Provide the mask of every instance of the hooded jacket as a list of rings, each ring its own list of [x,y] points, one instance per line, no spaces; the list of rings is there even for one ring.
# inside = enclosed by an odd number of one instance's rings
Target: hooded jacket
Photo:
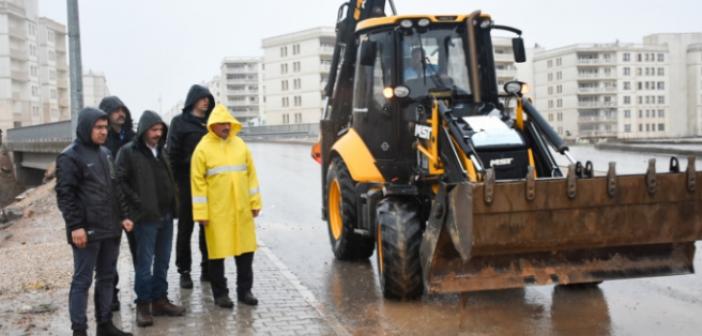
[[[121,220],[125,218],[119,205],[121,197],[120,190],[116,187],[110,151],[106,148],[94,143],[91,138],[92,129],[99,119],[107,119],[107,115],[103,111],[92,108],[86,108],[80,111],[76,131],[77,139],[70,145],[57,157],[56,168],[57,183],[55,188],[57,195],[58,206],[65,220],[68,243],[72,243],[71,232],[77,229],[86,229],[89,242],[104,239],[121,237]]]
[[[125,122],[120,133],[116,132],[112,127],[109,128],[107,140],[104,146],[110,150],[113,158],[115,158],[120,148],[127,143],[132,140],[135,134],[133,128],[133,120],[130,111],[124,103],[116,96],[109,96],[102,99],[99,105],[99,109],[103,111],[109,115],[120,108],[124,109],[126,117]]]
[[[190,203],[190,163],[192,154],[195,148],[201,139],[207,132],[206,122],[215,104],[214,97],[206,87],[199,85],[193,85],[189,90],[184,107],[181,114],[173,118],[171,122],[166,148],[168,152],[175,179],[180,191],[180,200],[186,205]],[[209,108],[204,119],[200,119],[192,115],[192,111],[195,104],[199,99],[207,97],[210,102]]]
[[[217,105],[208,120],[208,133],[197,146],[193,155],[191,173],[193,221],[207,221],[205,232],[209,259],[218,259],[256,251],[256,238],[252,210],[261,208],[261,196],[257,177],[251,153],[244,141],[236,135],[241,128],[241,124],[234,118],[225,106]],[[233,126],[227,139],[222,139],[212,131],[212,125],[218,123],[229,123]]]
[[[167,210],[171,215],[176,216],[177,201],[175,181],[173,175],[167,153],[163,150],[168,129],[159,115],[151,111],[145,111],[140,118],[137,131],[136,137],[122,148],[116,158],[117,174],[117,180],[123,192],[125,201],[123,211],[136,223],[146,220],[157,220],[163,215],[159,205],[159,198],[165,197],[170,199],[171,209]],[[154,157],[144,140],[144,135],[150,128],[159,123],[164,126],[164,132],[158,146],[158,158]],[[154,173],[154,165],[162,165],[166,173],[160,181],[156,181],[157,176],[162,176]]]

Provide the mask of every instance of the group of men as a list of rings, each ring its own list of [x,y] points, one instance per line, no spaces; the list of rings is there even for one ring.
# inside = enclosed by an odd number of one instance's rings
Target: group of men
[[[86,312],[89,288],[95,275],[95,313],[98,335],[132,335],[118,329],[112,322],[112,312],[120,309],[117,265],[122,231],[126,232],[135,272],[134,290],[136,294],[136,324],[141,327],[153,325],[153,316],[183,316],[187,309],[172,303],[168,298],[167,274],[172,250],[174,217],[178,219],[176,247],[176,264],[180,277],[180,288],[193,289],[191,274],[191,237],[196,221],[200,228],[199,246],[202,256],[200,281],[210,282],[215,305],[226,308],[233,308],[224,274],[224,258],[234,256],[237,268],[237,297],[239,302],[254,306],[259,302],[251,291],[253,283],[252,263],[256,244],[254,221],[261,209],[261,196],[251,153],[247,145],[236,135],[242,126],[224,105],[215,105],[214,97],[205,86],[193,85],[188,93],[183,113],[173,118],[169,127],[154,111],[143,111],[134,133],[130,110],[118,97],[105,97],[97,108],[86,108],[79,112],[76,140],[57,157],[56,189],[58,205],[65,221],[68,243],[73,247],[74,271],[69,294],[69,312],[74,335],[87,335]]]

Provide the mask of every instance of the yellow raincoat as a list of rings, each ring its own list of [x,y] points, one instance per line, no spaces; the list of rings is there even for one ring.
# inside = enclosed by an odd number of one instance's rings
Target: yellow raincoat
[[[205,231],[209,259],[220,259],[231,256],[236,256],[256,250],[255,228],[252,210],[261,208],[261,196],[251,153],[244,141],[236,135],[242,126],[224,105],[216,105],[207,122],[208,132],[198,144],[192,156],[191,169],[193,221],[208,221]],[[212,130],[212,125],[216,123],[231,123],[232,127],[229,137],[225,140],[216,135]]]

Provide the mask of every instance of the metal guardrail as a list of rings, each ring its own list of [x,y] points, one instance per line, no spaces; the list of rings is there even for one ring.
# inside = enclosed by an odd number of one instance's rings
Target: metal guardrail
[[[68,142],[72,141],[71,120],[50,123],[9,129],[7,131],[6,141],[10,144],[15,143],[38,142]]]
[[[275,138],[306,137],[317,137],[319,134],[319,123],[309,123],[305,124],[296,124],[274,125],[243,127],[239,135],[243,137],[255,137],[259,138],[268,137]]]

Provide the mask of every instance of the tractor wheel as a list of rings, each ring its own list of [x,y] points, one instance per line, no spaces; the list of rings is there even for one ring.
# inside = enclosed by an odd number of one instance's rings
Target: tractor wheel
[[[414,299],[420,297],[423,291],[423,284],[420,257],[420,248],[422,237],[422,227],[419,213],[414,203],[395,198],[387,198],[380,202],[377,209],[377,222],[376,232],[378,272],[382,291],[386,298],[395,299]]]
[[[372,237],[365,237],[354,232],[354,229],[357,225],[357,197],[354,183],[346,166],[341,158],[335,157],[332,161],[327,173],[326,182],[326,188],[327,216],[329,236],[332,250],[336,258],[342,260],[368,259],[372,255],[374,248]]]

